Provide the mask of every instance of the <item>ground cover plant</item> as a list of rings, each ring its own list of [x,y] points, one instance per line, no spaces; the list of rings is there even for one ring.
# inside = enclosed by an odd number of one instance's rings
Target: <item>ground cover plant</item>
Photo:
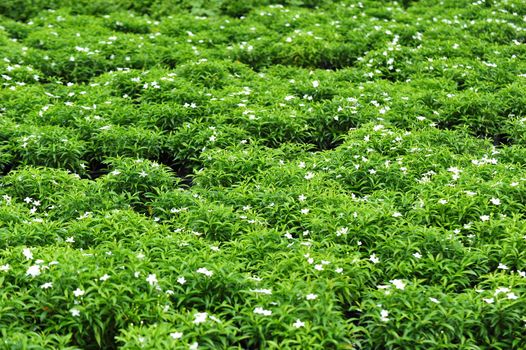
[[[3,0],[0,9],[0,349],[526,349],[526,2],[519,0],[365,1],[292,0],[136,1]]]

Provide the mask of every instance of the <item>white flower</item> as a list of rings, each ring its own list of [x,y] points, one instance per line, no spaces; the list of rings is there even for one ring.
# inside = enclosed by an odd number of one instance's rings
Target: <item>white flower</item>
[[[494,303],[494,299],[492,298],[484,298],[483,301],[489,304],[490,304]]]
[[[266,316],[270,316],[272,313],[272,311],[268,310],[266,310],[260,307],[256,307],[253,312],[256,314],[258,314]]]
[[[510,269],[505,265],[505,264],[499,263],[498,267],[496,268],[506,270]]]
[[[335,271],[337,273],[341,273],[339,274],[343,273],[343,268],[336,268]]]
[[[441,199],[437,202],[440,202],[438,203],[444,205],[448,203],[449,202],[445,199]]]
[[[500,199],[496,198],[491,198],[490,201],[493,205],[500,205],[501,203]]]
[[[304,195],[302,194],[298,196],[298,200],[301,201],[305,201],[307,197]]]
[[[295,96],[289,95],[284,98],[286,100],[284,101],[289,101],[295,98]]]
[[[170,336],[174,339],[178,339],[182,338],[183,334],[182,332],[172,332],[174,333],[170,333]]]
[[[430,296],[429,300],[434,303],[438,303],[436,304],[440,303],[438,299],[431,297]]]
[[[376,254],[372,254],[369,258],[369,259],[372,263],[376,264],[380,262],[379,258],[376,257]]]
[[[28,248],[24,248],[22,254],[23,252],[23,254],[27,260],[31,260],[33,259],[33,255],[30,249]]]
[[[313,87],[316,88],[319,86],[319,81],[316,80],[312,82]]]
[[[4,264],[6,265],[1,265],[0,267],[0,271],[5,272],[6,272],[10,269],[10,265],[8,264]]]
[[[490,216],[486,215],[482,215],[481,217],[480,215],[480,220],[484,222],[490,220]]]
[[[26,274],[28,276],[35,277],[39,275],[40,275],[40,266],[36,265],[32,265],[34,266],[31,266],[27,269]]]
[[[306,208],[302,208],[304,209],[301,209],[301,214],[305,215],[309,213],[310,209]]]
[[[293,325],[296,328],[300,328],[305,326],[305,323],[298,319],[297,319]]]
[[[251,292],[264,294],[269,295],[273,294],[271,293],[273,292],[269,289],[254,289],[256,290],[251,290]]]
[[[508,293],[507,294],[507,298],[511,300],[514,300],[518,299],[518,296],[512,292]]]
[[[310,179],[314,178],[315,174],[311,172],[309,172],[303,177],[307,180],[311,180]]]
[[[386,310],[382,309],[380,313],[381,317],[381,321],[385,322],[389,321],[388,314],[389,316],[389,312]]]
[[[319,297],[315,294],[311,294],[313,293],[309,294],[306,297],[307,300],[314,300],[318,298]]]
[[[107,274],[104,274],[103,276],[98,279],[101,281],[105,281],[109,279],[111,277]]]
[[[147,278],[146,279],[147,282],[151,285],[152,285],[152,286],[157,284],[158,282],[157,278],[155,274],[149,274]]]
[[[189,347],[189,350],[197,350],[199,345],[198,342],[196,342],[192,343]]]
[[[52,282],[48,282],[43,284],[39,287],[43,289],[48,289],[52,287]]]
[[[223,322],[218,318],[212,315],[210,315],[209,318],[214,321],[218,323],[219,323]]]
[[[414,253],[413,256],[417,259],[423,258],[422,257],[422,255],[418,252]]]
[[[395,212],[391,215],[394,217],[400,217],[403,215],[399,212]]]
[[[200,273],[205,275],[209,277],[213,275],[213,272],[208,270],[209,269],[203,268],[199,268],[197,271],[197,273]]]
[[[337,236],[346,235],[348,234],[348,229],[349,231],[348,227],[343,227],[339,228],[336,232],[336,234]]]
[[[197,313],[194,315],[194,319],[193,323],[196,324],[202,323],[205,322],[208,316],[209,315],[205,312],[201,313]]]
[[[322,264],[316,264],[314,267],[315,270],[319,271],[323,271],[324,269]]]
[[[178,283],[182,285],[186,283],[186,281],[185,277],[182,276],[178,278],[177,281]]]
[[[68,243],[73,243],[75,242],[74,237],[71,236],[69,237],[64,241]]]
[[[85,291],[80,289],[81,288],[78,288],[72,293],[76,296],[74,297],[78,297],[81,296],[85,294]]]
[[[74,308],[75,309],[71,309],[69,312],[73,315],[71,316],[76,317],[80,316],[80,312],[79,310]]]
[[[396,279],[392,280],[390,280],[390,284],[391,282],[397,289],[404,290],[405,286],[405,284],[402,280]]]
[[[501,293],[506,293],[510,292],[510,289],[505,287],[500,287],[496,289],[494,295],[497,295]]]

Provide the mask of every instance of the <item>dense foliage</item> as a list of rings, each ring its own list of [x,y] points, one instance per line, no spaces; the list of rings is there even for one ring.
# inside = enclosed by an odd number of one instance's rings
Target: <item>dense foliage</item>
[[[526,349],[526,340],[526,2],[520,0],[423,0],[419,1],[239,0],[190,1],[186,0],[2,0],[0,8],[0,349]]]

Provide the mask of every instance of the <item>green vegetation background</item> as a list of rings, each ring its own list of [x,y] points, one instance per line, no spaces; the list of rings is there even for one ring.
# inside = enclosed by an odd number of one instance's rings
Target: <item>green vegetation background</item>
[[[306,1],[31,0],[0,0],[0,349],[526,349],[526,224],[524,217],[526,194],[526,3],[520,0]]]

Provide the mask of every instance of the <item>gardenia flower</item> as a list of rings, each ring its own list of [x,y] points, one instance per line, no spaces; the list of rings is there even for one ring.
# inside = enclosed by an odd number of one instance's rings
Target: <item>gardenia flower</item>
[[[382,309],[380,313],[381,317],[381,321],[385,322],[389,321],[388,314],[389,316],[389,312],[386,310]]]
[[[292,325],[296,328],[300,328],[305,326],[305,323],[298,319],[297,319],[295,323]]]
[[[193,323],[196,324],[202,323],[205,322],[208,316],[209,315],[205,312],[203,313],[197,313],[194,315],[194,319]]]
[[[376,254],[372,254],[369,259],[372,263],[376,264],[380,262],[379,258],[376,257]]]
[[[182,332],[172,332],[174,333],[170,333],[170,336],[174,339],[178,339],[182,338],[183,334]]]
[[[508,293],[507,294],[507,298],[511,300],[514,300],[518,299],[518,296],[512,292]]]
[[[28,248],[24,248],[22,254],[23,252],[23,254],[26,258],[27,260],[31,260],[33,259],[33,255],[30,249]]]
[[[158,283],[158,281],[155,274],[149,274],[147,278],[146,279],[146,280],[149,284],[153,286],[154,285]]]
[[[310,179],[314,178],[315,174],[311,172],[309,172],[303,177],[307,180],[311,180]]]
[[[498,267],[496,268],[506,270],[510,269],[505,265],[505,264],[499,263]]]
[[[398,289],[403,290],[404,290],[405,286],[405,284],[402,280],[396,279],[392,280],[389,281]]]
[[[209,269],[203,268],[199,268],[197,271],[197,272],[205,275],[209,277],[213,275],[213,272],[208,270]]]
[[[500,205],[501,203],[500,199],[496,198],[491,198],[490,201],[493,205]]]
[[[336,235],[339,236],[348,234],[348,229],[349,231],[348,227],[342,227],[337,230]]]
[[[271,293],[273,292],[269,289],[254,289],[256,290],[251,290],[251,292],[264,294],[269,295],[273,294]]]
[[[40,266],[36,265],[33,265],[28,268],[26,272],[26,275],[33,277],[40,275]]]
[[[506,293],[510,292],[510,289],[506,287],[500,287],[496,289],[494,295],[497,295],[501,293]]]
[[[43,289],[48,289],[52,287],[52,282],[48,282],[43,284],[39,287]]]
[[[266,310],[260,307],[256,307],[253,312],[256,314],[258,314],[266,316],[270,316],[272,313],[272,311],[268,310]]]
[[[70,312],[71,313],[73,317],[77,317],[80,316],[80,311],[77,309],[71,309]]]

